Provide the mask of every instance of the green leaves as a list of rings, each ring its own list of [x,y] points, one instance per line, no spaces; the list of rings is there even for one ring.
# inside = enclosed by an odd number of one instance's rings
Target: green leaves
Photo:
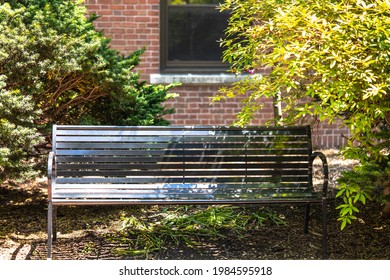
[[[0,76],[0,172],[0,182],[8,178],[13,178],[21,180],[37,174],[34,168],[36,163],[29,158],[36,153],[34,147],[44,141],[33,124],[34,119],[40,116],[40,112],[35,109],[31,97],[22,95],[17,91],[10,91],[6,89],[5,76]]]
[[[10,158],[15,155],[14,165],[35,154],[33,145],[28,145],[21,148],[14,147],[12,141],[7,135],[12,135],[22,142],[29,139],[27,131],[24,135],[16,133],[23,127],[30,128],[31,137],[36,137],[36,141],[29,141],[29,143],[39,143],[38,129],[47,132],[45,127],[55,123],[75,124],[80,123],[88,124],[135,125],[167,124],[163,117],[173,111],[164,107],[161,103],[174,96],[167,91],[175,85],[162,86],[151,85],[139,80],[139,73],[133,71],[140,61],[140,57],[145,50],[141,48],[127,56],[109,47],[109,38],[104,37],[102,32],[96,31],[93,22],[98,16],[92,15],[87,19],[87,9],[82,0],[13,0],[0,3],[0,72],[1,80],[0,113],[1,175],[9,176],[20,167],[15,168],[12,172],[5,167]],[[25,104],[24,109],[16,104]],[[8,104],[11,99],[13,104]]]
[[[6,4],[0,5],[0,40],[0,73],[7,76],[7,86],[18,90],[25,95],[31,95],[37,107],[42,111],[46,123],[77,123],[86,121],[97,124],[117,124],[128,118],[132,119],[133,124],[142,123],[159,123],[164,115],[171,112],[160,105],[169,97],[167,90],[171,85],[164,90],[157,86],[147,85],[139,80],[139,74],[133,71],[138,64],[144,48],[126,56],[109,47],[110,40],[103,36],[102,32],[96,31],[93,22],[98,16],[92,15],[87,19],[87,10],[82,1],[42,0],[31,1],[12,1],[12,5]],[[100,111],[117,108],[119,114],[113,115],[116,111],[110,112],[107,117]],[[100,104],[104,102],[107,106],[103,108]],[[149,113],[145,113],[148,108],[153,110]],[[143,122],[143,117],[149,121]]]
[[[262,97],[270,97],[277,100],[280,93],[283,106],[283,124],[303,123],[310,116],[325,122],[341,121],[350,131],[347,148],[343,154],[348,158],[358,159],[362,164],[385,164],[389,162],[390,130],[390,2],[386,0],[356,0],[344,1],[322,0],[287,0],[283,1],[267,0],[260,1],[252,0],[245,1],[229,0],[224,3],[223,8],[232,12],[226,32],[226,39],[220,43],[225,49],[223,58],[232,65],[232,72],[241,73],[249,68],[254,68],[258,72],[262,70],[269,72],[260,79],[245,79],[229,87],[221,88],[219,98],[235,96],[239,94],[249,96],[243,101],[242,112],[238,114],[236,123],[243,125],[248,124],[262,107]],[[354,202],[362,204],[373,190],[359,191],[350,189],[342,194],[352,198],[352,204],[348,199],[340,208],[342,212],[341,219],[343,227],[354,219],[354,214],[358,212]],[[273,117],[278,121],[278,115]],[[341,190],[348,187],[343,185]]]
[[[340,210],[338,219],[341,223],[341,228],[342,230],[350,223],[358,217],[354,216],[361,211],[357,207],[362,204],[364,205],[369,200],[374,200],[372,195],[376,189],[380,188],[383,184],[382,180],[386,180],[390,174],[390,167],[382,164],[370,164],[366,163],[366,164],[356,166],[353,171],[344,172],[342,177],[339,180],[339,190],[335,197],[342,198],[343,203],[336,207]]]
[[[225,47],[224,60],[230,62],[234,73],[240,73],[250,68],[263,68],[270,69],[270,75],[260,80],[253,80],[253,87],[263,88],[263,96],[273,96],[280,90],[287,96],[294,96],[300,99],[304,96],[316,96],[315,102],[303,102],[305,112],[316,110],[321,120],[333,119],[339,117],[345,118],[345,113],[368,114],[372,122],[362,121],[360,128],[362,133],[370,132],[372,123],[377,123],[385,113],[389,111],[389,98],[383,98],[389,91],[389,36],[390,24],[385,3],[341,3],[335,4],[331,1],[305,1],[293,0],[276,3],[272,0],[262,1],[232,1],[223,4],[224,9],[231,9],[232,14],[226,34],[226,39],[220,44]],[[285,115],[296,116],[289,113],[296,105],[297,98],[286,98]],[[380,112],[371,113],[371,104],[381,105]],[[296,117],[290,117],[284,121],[294,122],[306,114],[300,114]],[[302,87],[292,87],[292,81],[297,81]],[[247,120],[252,119],[244,114],[240,114]],[[265,87],[268,83],[273,83],[273,87]],[[323,110],[319,113],[318,102]],[[236,85],[230,92],[238,90]],[[225,89],[224,94],[230,94]]]
[[[341,204],[335,208],[340,210],[340,216],[337,221],[341,221],[341,230],[343,230],[347,224],[351,224],[351,221],[356,219],[355,213],[359,213],[359,209],[354,205],[359,201],[365,204],[366,202],[366,193],[359,191],[359,188],[353,187],[350,185],[344,184],[339,185],[340,190],[335,197],[339,197],[343,196],[343,200],[344,204]]]

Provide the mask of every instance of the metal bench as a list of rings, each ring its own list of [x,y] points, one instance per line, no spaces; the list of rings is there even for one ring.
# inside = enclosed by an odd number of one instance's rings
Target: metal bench
[[[319,152],[312,152],[311,131],[309,126],[299,127],[256,127],[242,128],[220,127],[129,127],[107,126],[71,126],[53,125],[53,148],[49,155],[48,166],[49,187],[48,192],[48,258],[52,257],[52,240],[56,238],[56,205],[151,204],[250,204],[298,203],[306,206],[304,233],[308,232],[310,204],[322,204],[322,235],[323,257],[327,258],[327,221],[326,212],[327,200],[328,168],[325,156]],[[324,171],[324,181],[322,190],[314,191],[312,182],[313,162],[317,156],[322,160]]]

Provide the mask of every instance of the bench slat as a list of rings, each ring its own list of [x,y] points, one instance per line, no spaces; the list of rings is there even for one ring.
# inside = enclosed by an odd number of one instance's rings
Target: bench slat
[[[119,142],[120,143],[107,142],[103,143],[87,142],[59,142],[56,146],[58,150],[63,149],[116,149],[138,149],[142,150],[149,149],[163,149],[167,151],[171,150],[190,149],[197,149],[201,150],[208,149],[254,149],[279,148],[284,145],[286,145],[290,148],[307,148],[307,142],[299,141],[293,141],[276,143],[268,141],[263,142],[245,142],[239,143],[235,142],[227,143],[214,142],[208,143],[198,143],[194,142],[190,143],[186,142],[186,143],[179,142],[175,143],[157,143],[153,142],[149,143],[135,143],[131,142],[127,143]]]
[[[187,195],[179,194],[178,195],[170,194],[165,195],[161,194],[151,194],[147,197],[143,195],[136,196],[136,195],[127,196],[125,195],[116,196],[114,195],[108,196],[102,199],[92,194],[85,194],[83,193],[78,196],[76,196],[69,198],[65,193],[64,197],[74,200],[77,199],[80,204],[84,200],[90,200],[88,199],[100,200],[103,204],[105,199],[109,200],[114,200],[118,201],[125,200],[141,200],[145,201],[153,199],[154,200],[159,199],[161,202],[166,201],[180,201],[180,200],[184,202],[189,199],[192,200],[208,200],[210,205],[212,200],[230,200],[234,199],[243,201],[246,200],[251,200],[268,198],[281,198],[287,201],[293,199],[293,200],[302,199],[319,199],[318,195],[313,195],[312,193],[300,194],[296,194],[292,193],[280,195],[275,194],[265,195],[256,194],[251,195],[231,196],[224,194],[219,195],[199,194],[191,194]],[[62,198],[54,198],[54,201],[60,201]],[[67,199],[62,199],[65,201]]]
[[[213,136],[203,137],[167,137],[163,136],[159,137],[154,136],[152,137],[127,137],[123,136],[117,137],[95,136],[57,136],[58,140],[58,143],[62,143],[66,142],[71,143],[115,143],[113,144],[122,143],[143,143],[147,144],[162,143],[167,143],[171,144],[178,143],[217,143],[224,142],[225,144],[232,143],[243,143],[249,140],[250,141],[256,143],[288,143],[301,142],[305,143],[307,140],[300,136],[298,137],[286,136],[280,137],[276,136],[264,137],[245,137],[241,136],[237,137],[233,137],[229,136],[225,137],[222,136],[218,137]]]
[[[222,134],[237,135],[307,135],[307,127],[298,126],[296,127],[292,126],[288,127],[249,127],[245,128],[216,126],[213,127],[209,126],[198,126],[194,127],[184,126],[125,126],[84,126],[80,125],[74,126],[68,126],[56,125],[56,135],[133,135],[218,135]]]
[[[85,162],[92,163],[90,162],[101,163],[142,162],[185,162],[183,161],[192,162],[199,162],[199,157],[190,156],[176,157],[169,157],[151,156],[147,157],[139,156],[103,156],[97,157],[85,155],[86,156],[65,156],[57,157],[56,160],[57,163],[76,162]],[[251,156],[242,155],[238,156],[218,157],[218,162],[287,162],[303,162],[308,164],[308,156],[306,155],[299,156],[289,155],[285,155]],[[213,156],[202,156],[202,162],[215,162],[216,158]]]
[[[104,188],[107,191],[115,190],[124,191],[129,191],[146,190],[151,189],[155,190],[172,188],[173,189],[183,189],[187,190],[194,189],[194,190],[199,189],[245,189],[249,190],[256,189],[261,189],[265,188],[270,189],[307,189],[307,184],[303,184],[299,182],[282,183],[276,182],[265,182],[261,184],[257,183],[247,184],[243,183],[239,184],[235,183],[230,184],[226,183],[221,184],[211,183],[210,184],[204,183],[193,183],[195,184],[187,183],[158,183],[150,184],[152,183],[117,184],[97,184],[91,183],[79,184],[56,184],[56,191],[60,190],[65,189],[69,191],[77,189],[81,190],[92,191],[96,190],[101,192]]]
[[[73,177],[57,178],[56,181],[56,186],[63,184],[96,184],[97,188],[101,184],[106,184],[108,183],[114,185],[118,184],[122,184],[163,183],[223,183],[227,184],[241,182],[245,182],[249,184],[254,183],[298,183],[302,185],[308,186],[308,181],[309,179],[307,174],[302,176],[288,177],[282,177],[278,178],[272,177],[243,177],[215,178],[211,177],[205,178],[194,177],[176,178],[172,178],[168,177],[164,178],[138,177],[91,177],[71,178]]]
[[[90,198],[99,199],[148,199],[152,198],[167,199],[171,198],[176,199],[182,199],[199,197],[205,199],[213,199],[222,198],[226,199],[233,198],[239,199],[261,197],[282,197],[287,198],[291,197],[295,198],[300,197],[318,197],[318,195],[303,189],[276,189],[272,188],[245,189],[236,188],[230,189],[222,188],[212,189],[203,189],[199,188],[195,189],[168,188],[168,189],[133,190],[119,191],[112,190],[109,192],[102,190],[86,191],[82,189],[70,191],[68,190],[61,190],[56,192],[55,199],[64,199],[68,198],[70,199],[81,198],[86,199]]]
[[[299,175],[303,175],[307,174],[307,170],[239,170],[221,170],[200,170],[196,171],[192,170],[180,170],[176,171],[168,170],[160,171],[162,170],[131,170],[127,171],[119,170],[74,170],[57,170],[57,176],[67,176],[71,177],[90,176],[152,176],[150,177],[159,176],[165,177],[168,176],[198,176],[202,177],[211,176],[262,176],[276,176]]]
[[[110,150],[57,150],[56,155],[59,156],[101,156],[108,155],[127,156],[165,156],[163,157],[182,156],[187,155],[192,156],[196,155],[201,156],[208,156],[213,155],[217,157],[220,156],[231,156],[243,154],[245,151],[245,149],[235,150],[176,150],[169,151],[159,150]],[[251,155],[307,155],[307,149],[287,149],[267,149],[247,150],[250,156]]]
[[[303,163],[242,163],[230,163],[201,162],[197,163],[120,163],[122,164],[114,163],[91,163],[86,166],[84,163],[67,163],[65,164],[61,163],[57,164],[57,170],[84,170],[82,169],[117,170],[141,169],[154,170],[179,169],[179,170],[202,169],[200,170],[209,169],[245,169],[267,169],[265,170],[274,169],[307,169],[308,168],[307,164]]]

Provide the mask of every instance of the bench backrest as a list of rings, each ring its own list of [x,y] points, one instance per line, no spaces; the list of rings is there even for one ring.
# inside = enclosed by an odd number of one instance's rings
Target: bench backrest
[[[55,155],[55,168],[52,193],[54,201],[66,203],[81,201],[88,203],[114,203],[118,202],[137,203],[176,201],[201,201],[216,200],[223,202],[254,200],[263,197],[309,197],[312,192],[312,175],[310,156],[312,152],[310,127],[253,127],[247,128],[215,127],[127,127],[105,126],[59,126],[53,126],[53,151]]]

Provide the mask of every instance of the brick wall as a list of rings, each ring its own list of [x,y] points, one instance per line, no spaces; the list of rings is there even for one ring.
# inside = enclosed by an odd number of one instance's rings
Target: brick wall
[[[179,94],[179,97],[171,101],[167,102],[167,106],[175,108],[176,112],[175,114],[168,117],[170,121],[180,125],[193,125],[197,124],[208,125],[213,125],[217,124],[222,125],[229,125],[233,123],[240,110],[241,103],[237,100],[222,101],[213,103],[211,103],[212,97],[217,93],[219,86],[209,86],[205,85],[197,86],[187,86],[176,87],[173,91]],[[266,105],[263,112],[257,115],[256,119],[251,123],[254,125],[264,123],[264,119],[269,119],[272,115],[272,108],[271,103],[264,99]]]
[[[216,124],[225,125],[229,125],[234,121],[235,115],[239,110],[239,102],[233,102],[225,103],[219,102],[214,104],[210,104],[212,96],[219,89],[215,86],[182,86],[173,90],[179,94],[179,97],[167,103],[168,106],[175,108],[176,113],[168,118],[172,122],[179,125],[195,125],[193,124],[212,125]]]
[[[159,0],[85,0],[89,12],[101,16],[95,23],[98,30],[103,30],[105,35],[112,38],[111,46],[126,54],[130,53],[142,47],[146,47],[146,51],[142,58],[142,62],[138,69],[141,73],[141,79],[149,80],[149,75],[159,73],[160,42],[159,33]],[[240,109],[240,103],[231,101],[224,103],[218,103],[210,105],[211,97],[217,93],[219,85],[184,85],[172,91],[179,93],[180,97],[172,101],[167,102],[167,106],[176,108],[176,113],[168,117],[172,124],[179,125],[228,125],[232,123]],[[328,124],[312,122],[313,132],[313,144],[320,148],[328,148],[339,147],[345,143],[345,138],[341,137],[349,131],[336,124]],[[263,124],[265,120],[269,120],[273,113],[272,104],[268,101],[263,111],[257,115],[256,119],[252,124]]]
[[[142,57],[142,64],[139,70],[142,70],[142,78],[147,79],[149,74],[158,72],[159,66],[159,0],[85,0],[89,13],[95,13],[101,17],[94,22],[98,30],[103,30],[105,35],[112,38],[111,46],[122,52],[128,54],[142,47],[146,47],[146,51]]]
[[[172,100],[166,103],[167,107],[175,107],[176,113],[167,117],[171,124],[180,125],[231,125],[235,120],[236,115],[240,112],[241,104],[239,99],[212,103],[211,102],[212,97],[217,93],[219,86],[208,86],[204,85],[200,86],[187,86],[175,87],[174,92],[179,94],[179,97]],[[331,124],[321,123],[313,119],[307,119],[303,125],[308,124],[312,125],[312,132],[313,146],[316,148],[338,148],[346,144],[346,138],[343,136],[348,136],[348,129],[340,127],[340,123]],[[262,125],[267,121],[271,120],[273,115],[272,99],[263,98],[264,106],[262,110],[255,117],[250,125]]]

